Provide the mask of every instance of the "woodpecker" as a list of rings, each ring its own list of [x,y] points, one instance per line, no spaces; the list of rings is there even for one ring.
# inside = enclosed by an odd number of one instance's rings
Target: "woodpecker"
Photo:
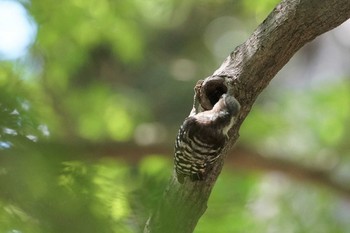
[[[224,93],[217,102],[216,102],[211,110],[204,111],[197,114],[196,109],[192,109],[191,114],[184,121],[179,130],[175,143],[175,156],[174,160],[178,183],[183,183],[185,177],[190,177],[191,181],[203,180],[205,177],[210,167],[219,157],[228,139],[228,132],[240,110],[240,103],[231,95]]]

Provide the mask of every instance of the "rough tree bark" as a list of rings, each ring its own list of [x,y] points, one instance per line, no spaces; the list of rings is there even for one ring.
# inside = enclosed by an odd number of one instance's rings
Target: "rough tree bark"
[[[184,184],[179,184],[173,175],[156,210],[151,215],[146,224],[144,233],[162,233],[166,232],[181,233],[193,232],[198,221],[207,208],[207,202],[216,180],[223,166],[225,156],[228,148],[237,141],[239,128],[249,112],[258,95],[263,91],[276,74],[302,46],[316,37],[338,26],[350,17],[350,0],[284,0],[274,8],[274,9],[258,28],[253,33],[246,42],[236,48],[227,58],[219,69],[215,71],[214,75],[231,77],[235,97],[240,102],[242,107],[237,120],[230,131],[230,140],[223,155],[215,165],[212,171],[204,181],[198,182],[191,182],[186,180]],[[205,94],[204,89],[208,87],[202,87],[201,94]],[[207,80],[212,79],[208,76]],[[200,104],[205,105],[204,101]],[[211,84],[208,82],[209,88]]]

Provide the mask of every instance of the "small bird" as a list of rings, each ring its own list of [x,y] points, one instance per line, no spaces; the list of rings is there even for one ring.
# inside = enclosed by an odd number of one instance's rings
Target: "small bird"
[[[226,93],[223,93],[218,101],[214,104],[213,109],[197,113],[195,107],[192,110],[190,115],[185,119],[178,132],[175,143],[175,156],[174,160],[178,183],[183,183],[185,178],[189,176],[191,181],[203,180],[209,170],[210,166],[218,159],[228,139],[228,131],[232,126],[240,110],[240,104],[233,96]]]

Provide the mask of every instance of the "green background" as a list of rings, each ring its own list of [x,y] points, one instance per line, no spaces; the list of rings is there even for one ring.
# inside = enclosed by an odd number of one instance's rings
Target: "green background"
[[[279,1],[227,0],[130,0],[126,1],[118,0],[68,0],[54,1],[34,0],[17,2],[27,10],[29,20],[36,32],[26,53],[15,59],[0,58],[0,169],[0,232],[11,233],[114,232],[118,233],[141,232],[147,218],[159,199],[172,172],[173,161],[172,154],[173,142],[179,126],[190,111],[192,104],[193,88],[197,80],[209,76],[235,47],[244,42]],[[260,154],[267,160],[275,158],[285,161],[286,167],[300,166],[310,170],[322,169],[330,176],[316,175],[314,180],[302,175],[290,176],[289,170],[226,165],[210,197],[207,211],[198,223],[195,233],[228,232],[319,232],[350,232],[350,192],[340,193],[338,188],[331,185],[335,183],[350,188],[350,166],[349,133],[350,98],[349,71],[345,65],[340,73],[332,64],[348,59],[339,52],[336,58],[322,52],[326,42],[332,43],[331,50],[349,51],[350,45],[337,40],[337,34],[321,38],[301,50],[271,83],[257,101],[241,129],[237,148],[247,148]],[[328,65],[324,68],[335,72],[325,73],[320,68],[325,60]],[[318,182],[330,178],[328,183]]]

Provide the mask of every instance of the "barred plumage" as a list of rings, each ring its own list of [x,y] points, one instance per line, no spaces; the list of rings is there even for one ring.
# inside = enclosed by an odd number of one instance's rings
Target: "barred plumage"
[[[186,176],[190,177],[191,181],[199,180],[203,180],[210,167],[220,155],[224,146],[228,139],[227,133],[234,121],[235,116],[239,113],[240,106],[237,100],[233,97],[224,93],[219,100],[214,106],[213,109],[196,114],[195,113],[186,118],[179,130],[175,144],[175,169],[179,183],[183,183]]]

